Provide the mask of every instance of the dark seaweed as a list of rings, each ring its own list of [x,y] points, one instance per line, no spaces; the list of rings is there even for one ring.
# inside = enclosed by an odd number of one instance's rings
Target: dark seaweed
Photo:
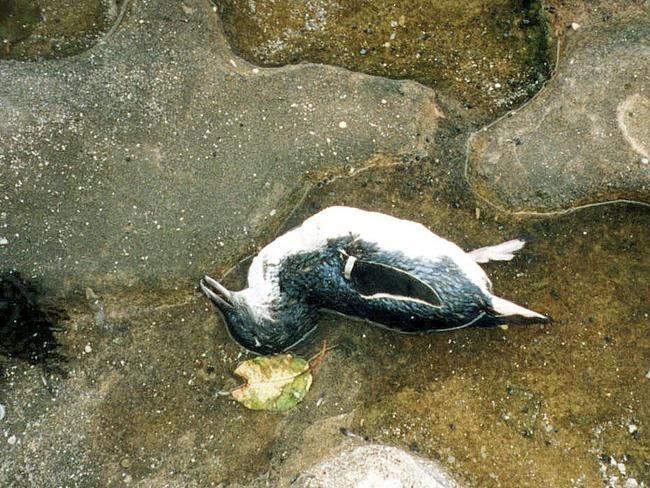
[[[60,330],[61,313],[54,309],[42,306],[39,302],[40,291],[37,285],[21,278],[20,274],[13,272],[0,273],[0,354],[27,361],[32,364],[45,363],[53,359],[62,359],[57,350],[59,346],[54,334],[54,330]]]

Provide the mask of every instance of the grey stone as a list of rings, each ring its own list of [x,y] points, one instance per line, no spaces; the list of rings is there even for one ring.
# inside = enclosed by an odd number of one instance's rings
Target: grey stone
[[[432,91],[414,82],[382,79],[328,66],[306,64],[274,69],[258,69],[233,55],[222,34],[218,16],[208,1],[162,1],[132,1],[121,25],[92,49],[80,55],[57,61],[26,62],[0,61],[0,188],[2,237],[8,242],[0,248],[2,266],[16,268],[28,276],[40,278],[46,286],[91,286],[98,290],[113,283],[126,284],[184,278],[192,279],[232,259],[252,245],[274,209],[280,219],[288,197],[304,188],[307,180],[330,171],[352,171],[370,163],[375,156],[424,153],[439,116]]]
[[[650,203],[650,166],[647,161],[650,154],[650,28],[648,22],[613,25],[606,29],[589,31],[585,28],[580,30],[584,35],[558,67],[556,75],[531,103],[474,135],[468,153],[468,176],[477,193],[489,201],[510,211],[525,212],[552,212],[582,205],[618,199],[626,199]]]
[[[317,464],[300,476],[292,486],[307,488],[325,487],[332,488],[356,487],[361,488],[379,487],[394,488],[410,487],[415,488],[455,488],[459,486],[443,469],[440,465],[431,461],[390,446],[371,444],[357,446],[351,449],[345,450],[332,457]]]

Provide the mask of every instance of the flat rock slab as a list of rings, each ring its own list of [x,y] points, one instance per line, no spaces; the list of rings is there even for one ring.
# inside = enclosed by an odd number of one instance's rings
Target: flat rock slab
[[[550,212],[592,203],[618,199],[627,199],[650,203],[650,27],[648,22],[614,26],[585,34],[558,67],[557,74],[530,104],[476,134],[471,142],[468,157],[468,176],[479,195],[509,211],[526,212]]]
[[[356,487],[361,488],[381,487],[392,488],[459,488],[458,484],[436,463],[396,448],[382,445],[368,444],[346,450],[316,465],[300,476],[292,486],[303,488],[315,488],[319,487],[340,488]]]
[[[46,287],[88,285],[98,287],[199,276],[241,253],[288,196],[304,187],[306,177],[330,170],[354,171],[379,154],[424,153],[439,116],[432,91],[414,82],[389,80],[322,65],[301,65],[276,69],[259,69],[233,56],[223,36],[217,14],[208,0],[148,2],[132,1],[120,27],[85,54],[57,61],[28,62],[0,61],[0,263],[42,280]]]

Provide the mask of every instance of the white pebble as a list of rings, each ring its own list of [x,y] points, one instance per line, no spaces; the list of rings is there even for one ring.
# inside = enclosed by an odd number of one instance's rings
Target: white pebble
[[[9,243],[7,239],[3,237],[0,237],[0,246],[5,246]]]
[[[253,74],[257,74],[259,73],[259,69],[258,68],[254,68],[253,70],[252,68],[252,72]]]
[[[494,86],[497,89],[499,89],[503,86],[499,83],[495,83]]]
[[[84,349],[85,353],[91,353],[92,351],[92,347],[88,344],[87,344]]]
[[[636,488],[640,485],[639,484],[635,478],[628,478],[625,482],[623,486],[625,488]]]
[[[629,432],[630,434],[634,434],[638,429],[637,425],[633,424],[629,424],[628,427]]]
[[[645,377],[649,379],[650,379],[650,370],[646,373]]]
[[[571,29],[575,31],[579,29],[582,26],[579,23],[573,22],[570,25]]]
[[[7,442],[11,445],[12,445],[16,444],[17,440],[17,437],[15,435],[11,435],[7,440]]]
[[[3,420],[6,414],[6,411],[4,405],[0,404],[0,421]]]
[[[340,123],[339,121],[339,125],[338,123],[339,128],[343,129],[347,128],[347,123],[345,121],[341,121]]]
[[[625,475],[626,473],[626,468],[624,464],[622,463],[618,463],[617,466],[618,469],[621,474]]]

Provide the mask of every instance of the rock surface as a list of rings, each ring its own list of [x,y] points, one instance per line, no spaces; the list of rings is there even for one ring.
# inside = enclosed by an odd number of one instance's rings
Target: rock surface
[[[287,196],[305,187],[305,178],[332,170],[360,168],[378,154],[423,153],[436,128],[439,115],[432,91],[413,82],[392,81],[326,66],[306,65],[276,69],[258,69],[232,55],[220,30],[218,18],[207,0],[183,2],[133,1],[119,29],[88,52],[68,59],[35,63],[0,61],[0,193],[2,197],[0,228],[7,244],[0,247],[0,258],[28,276],[39,276],[46,286],[90,284],[101,289],[103,285],[198,276],[246,249],[269,217]]]
[[[474,135],[468,155],[468,173],[479,195],[510,211],[550,212],[590,203],[619,199],[629,199],[650,203],[650,27],[647,22],[635,22],[624,25],[614,25],[585,33],[559,66],[556,75],[531,103]]]
[[[297,479],[293,485],[302,488],[372,488],[376,487],[389,488],[456,488],[460,486],[436,463],[393,447],[369,444],[359,446],[343,451],[311,468]]]

